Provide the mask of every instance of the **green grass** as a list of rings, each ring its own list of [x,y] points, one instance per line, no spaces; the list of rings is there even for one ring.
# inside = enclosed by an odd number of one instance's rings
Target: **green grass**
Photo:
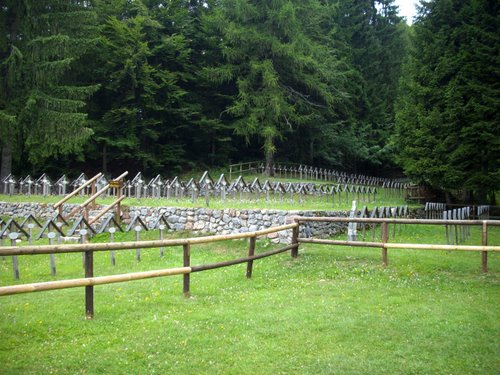
[[[299,199],[298,195],[294,194],[292,200],[289,194],[285,194],[281,197],[272,194],[267,202],[265,194],[260,194],[259,200],[254,196],[248,196],[243,193],[240,199],[240,194],[236,193],[234,200],[228,193],[226,200],[223,202],[219,196],[210,198],[208,207],[214,209],[236,208],[237,209],[269,209],[292,210],[351,210],[352,200],[357,200],[357,206],[359,210],[365,205],[370,209],[377,206],[396,206],[409,205],[413,207],[418,207],[419,205],[412,203],[405,202],[402,198],[390,195],[385,193],[385,189],[378,189],[379,192],[373,201],[373,195],[370,195],[371,202],[364,201],[365,197],[360,194],[359,201],[357,196],[349,193],[346,201],[346,194],[335,195],[333,203],[331,197],[325,198],[320,198],[316,196],[306,196]],[[197,198],[194,202],[188,197],[178,199],[172,198],[168,199],[164,198],[126,198],[121,204],[128,206],[140,206],[157,207],[168,206],[192,208],[207,207],[204,197]],[[54,204],[62,198],[58,196],[36,196],[16,195],[12,196],[4,195],[0,195],[0,202],[35,202],[49,204]],[[96,200],[97,204],[108,205],[113,202],[113,198],[101,198]],[[88,197],[82,197],[78,196],[71,199],[66,203],[83,203]]]
[[[299,259],[293,260],[286,254],[255,261],[253,279],[245,279],[245,264],[191,275],[191,299],[182,296],[182,277],[176,276],[95,287],[95,320],[84,321],[84,288],[0,297],[0,373],[111,374],[194,374],[202,373],[259,374],[497,374],[500,363],[499,284],[500,261],[496,255],[489,255],[489,274],[480,273],[480,253],[431,251],[389,250],[389,267],[381,267],[379,249],[349,248],[301,244]],[[164,257],[160,259],[158,249],[142,250],[142,262],[136,263],[134,250],[117,252],[117,265],[113,268],[106,253],[95,253],[95,276],[179,266],[182,264],[182,248],[166,248]],[[192,264],[202,264],[245,256],[247,241],[235,240],[191,247]],[[19,258],[22,283],[51,280],[48,256],[24,256]],[[444,243],[442,228],[407,227],[395,232],[397,242]],[[80,254],[57,255],[58,279],[82,277],[83,272]],[[0,286],[13,284],[10,260],[0,261]],[[491,229],[489,244],[500,244],[499,229]],[[258,240],[257,253],[274,248],[268,241]],[[469,242],[479,244],[480,231],[475,229]],[[143,234],[143,238],[159,238],[156,231]],[[118,235],[117,240],[132,239],[132,233]],[[106,241],[106,235],[100,235],[95,241]]]

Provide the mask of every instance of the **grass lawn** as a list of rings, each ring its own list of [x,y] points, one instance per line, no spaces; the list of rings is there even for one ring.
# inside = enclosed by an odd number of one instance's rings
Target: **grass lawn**
[[[397,206],[408,205],[412,207],[419,207],[418,204],[405,202],[403,198],[398,196],[393,191],[377,187],[378,192],[374,200],[373,195],[368,196],[358,195],[354,193],[344,193],[336,194],[332,200],[331,196],[320,198],[316,196],[309,195],[299,198],[299,194],[283,194],[280,198],[279,194],[271,194],[269,201],[266,201],[266,194],[261,192],[258,198],[255,194],[249,195],[236,193],[234,197],[228,193],[225,201],[222,201],[219,195],[210,197],[208,208],[215,209],[235,208],[240,209],[269,209],[292,210],[351,210],[352,200],[357,200],[357,208],[362,209],[365,205],[370,209],[377,206]],[[139,199],[130,197],[125,199],[122,204],[128,206],[169,207],[182,207],[191,208],[206,207],[205,197],[199,197],[193,202],[190,197],[178,198],[145,198]],[[54,204],[61,200],[62,196],[18,195],[9,196],[0,194],[0,202],[32,202]],[[79,204],[84,202],[89,196],[77,196],[70,199],[67,203]],[[111,204],[115,198],[109,197],[96,199],[97,204],[107,205]],[[370,202],[364,201],[369,198]]]
[[[389,250],[389,267],[381,267],[380,249],[348,248],[303,244],[295,261],[285,254],[254,262],[253,279],[245,279],[245,264],[191,275],[191,298],[182,297],[182,276],[168,277],[95,287],[95,320],[84,321],[84,288],[0,297],[0,374],[101,374],[198,374],[202,373],[245,374],[497,374],[500,368],[499,257],[494,254],[489,257],[489,274],[481,274],[480,253],[429,251]],[[116,267],[112,267],[107,253],[95,253],[95,276],[178,266],[182,265],[182,248],[166,248],[164,257],[160,259],[158,249],[143,250],[140,264],[134,260],[135,251],[118,251]],[[62,254],[57,256],[57,278],[50,277],[49,256],[20,256],[21,283],[83,277],[81,254]],[[192,246],[192,265],[243,257],[248,246],[246,240]],[[397,242],[444,243],[444,229],[407,226],[396,237]],[[0,260],[0,286],[13,284],[11,260]],[[489,244],[500,244],[500,228],[491,230]],[[257,253],[276,247],[265,240],[258,240]],[[481,232],[476,228],[467,243],[479,244]],[[158,236],[157,232],[148,232],[148,236]],[[95,240],[104,241],[105,234]]]

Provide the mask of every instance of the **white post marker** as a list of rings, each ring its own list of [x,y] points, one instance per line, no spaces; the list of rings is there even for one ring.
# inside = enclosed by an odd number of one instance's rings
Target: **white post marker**
[[[17,255],[13,255],[15,256],[12,256],[13,267],[14,277],[15,279],[19,279],[20,277],[18,262],[18,258]],[[16,246],[16,240],[18,239],[19,235],[17,232],[10,232],[8,236],[11,241],[11,246]]]
[[[28,241],[29,241],[29,245],[31,245],[33,244],[32,233],[33,229],[35,226],[36,225],[32,223],[28,223],[27,228],[28,226],[28,232],[29,236]]]
[[[113,243],[114,241],[114,233],[116,232],[116,228],[112,227],[111,226],[108,230],[108,231],[110,234],[110,243]],[[115,251],[113,250],[111,250],[110,253],[111,262],[114,267],[115,265]]]
[[[50,259],[51,275],[54,276],[56,275],[56,271],[55,256],[54,254],[50,254]],[[56,233],[54,232],[49,232],[47,235],[49,242],[50,245],[53,245],[53,241],[56,236]]]
[[[86,237],[87,233],[88,233],[86,229],[81,229],[80,228],[79,233],[81,237],[81,239],[80,240],[83,245],[86,241]],[[85,254],[86,253],[82,252],[82,260],[83,268],[85,268]]]
[[[159,226],[160,240],[163,240],[164,238],[164,231],[166,226],[164,224],[160,224]],[[160,257],[163,257],[164,253],[164,247],[160,247]]]
[[[136,240],[137,242],[140,241],[140,236],[141,226],[138,225],[134,227],[134,229],[136,233]],[[141,261],[140,250],[138,247],[136,250],[136,259],[139,263]]]
[[[351,241],[357,241],[357,223],[349,222],[348,225],[348,240]],[[356,201],[352,201],[352,205],[350,214],[349,218],[355,218],[356,212]]]

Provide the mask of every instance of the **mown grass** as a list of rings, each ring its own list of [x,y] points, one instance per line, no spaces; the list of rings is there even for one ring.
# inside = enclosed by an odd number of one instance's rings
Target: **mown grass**
[[[258,197],[254,194],[236,193],[234,197],[228,193],[224,202],[220,196],[211,196],[207,204],[204,197],[199,197],[193,201],[191,197],[175,198],[125,198],[121,204],[128,206],[169,207],[182,207],[189,208],[208,207],[214,209],[236,208],[241,209],[269,209],[292,210],[351,210],[352,200],[356,200],[358,209],[366,206],[370,209],[377,206],[396,206],[409,205],[403,198],[385,189],[377,188],[378,192],[374,200],[372,193],[370,197],[351,193],[343,193],[337,194],[333,197],[321,197],[309,195],[301,197],[297,194],[283,194],[280,198],[279,194],[272,194],[267,202],[265,193],[261,193]],[[12,196],[0,194],[0,202],[33,202],[49,204],[54,204],[60,200],[61,196],[16,195]],[[115,198],[109,197],[96,199],[96,204],[108,205],[112,203]],[[70,199],[67,203],[83,203],[89,196],[77,196]],[[411,203],[410,206],[417,207],[418,205]]]
[[[379,249],[347,248],[303,244],[297,260],[285,254],[254,262],[254,278],[245,279],[245,264],[191,275],[191,299],[182,296],[182,277],[177,276],[95,287],[95,320],[84,321],[84,290],[80,288],[4,297],[0,297],[0,374],[34,373],[125,374],[163,373],[298,374],[498,374],[500,348],[498,339],[500,332],[498,305],[500,294],[498,280],[500,261],[496,255],[489,255],[489,274],[481,274],[479,253],[389,250],[389,267],[381,267]],[[182,264],[182,249],[176,247],[166,249],[164,258],[160,258],[158,249],[143,250],[141,263],[136,263],[133,250],[117,252],[117,266],[112,267],[107,253],[95,253],[95,276],[178,266]],[[192,264],[201,264],[241,257],[246,253],[247,241],[239,240],[192,246]],[[51,280],[48,256],[20,256],[21,283]],[[414,227],[407,226],[396,232],[398,242],[444,243],[444,228]],[[83,276],[81,254],[57,255],[58,280]],[[13,284],[10,260],[0,261],[0,286]],[[265,240],[258,240],[257,253],[276,247]],[[490,230],[489,244],[499,244],[499,230]],[[480,229],[474,229],[468,243],[480,243]],[[132,239],[130,233],[117,235],[117,240]],[[143,234],[144,238],[157,238],[158,231]],[[101,235],[96,241],[106,241],[106,235]]]

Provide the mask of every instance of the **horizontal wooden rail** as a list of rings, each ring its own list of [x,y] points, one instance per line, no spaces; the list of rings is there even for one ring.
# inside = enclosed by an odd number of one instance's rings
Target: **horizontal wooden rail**
[[[483,246],[479,245],[475,246],[473,245],[447,245],[425,244],[411,244],[391,243],[387,243],[382,246],[390,250],[390,248],[397,249],[404,249],[431,250],[458,251],[482,251],[495,252],[500,251],[500,246]]]
[[[147,271],[132,273],[107,276],[85,278],[66,280],[17,285],[11,286],[0,287],[0,296],[43,291],[79,287],[83,287],[99,285],[122,282],[152,278],[166,276],[185,274],[192,272],[191,267],[181,267],[177,268],[172,268],[168,269]]]
[[[325,244],[346,246],[365,247],[385,248],[388,249],[392,248],[397,249],[406,249],[429,250],[458,251],[488,251],[495,252],[500,251],[500,246],[485,246],[477,245],[479,246],[467,245],[450,245],[428,244],[416,244],[394,243],[371,242],[353,241],[345,241],[321,239],[303,238],[298,238],[298,243],[308,243]]]
[[[158,270],[147,271],[107,276],[84,278],[46,282],[0,287],[0,296],[53,290],[69,288],[100,285],[138,280],[167,276],[186,274],[224,267],[244,263],[282,253],[298,247],[298,243],[278,249],[269,251],[256,255],[236,259],[227,261],[189,267],[182,267]]]
[[[300,217],[298,216],[293,219],[299,223],[306,222],[337,222],[350,223],[348,222],[357,223],[369,223],[380,224],[384,223],[393,224],[412,224],[435,225],[482,225],[485,223],[489,226],[500,226],[500,221],[496,220],[448,220],[426,219],[406,219],[384,218],[359,218],[337,217]]]
[[[107,184],[84,202],[78,207],[83,208],[84,208],[105,192],[110,188],[111,182]],[[112,182],[118,182],[122,180],[127,174],[128,176],[128,171],[127,171],[123,173],[118,177],[112,180]]]
[[[126,198],[126,196],[122,196],[120,197],[108,206],[106,208],[99,212],[99,214],[90,220],[89,219],[89,224],[91,225],[95,223],[97,221],[105,214],[111,209]]]
[[[179,246],[187,244],[198,244],[235,239],[241,239],[260,236],[285,230],[292,229],[299,225],[294,223],[257,231],[225,235],[220,235],[199,237],[183,239],[175,239],[128,242],[75,244],[59,245],[25,246],[8,246],[0,247],[0,255],[6,256],[19,255],[26,255],[68,253],[91,251],[124,250],[142,248],[151,248],[173,246]]]
[[[232,260],[210,264],[196,266],[192,266],[192,272],[197,272],[229,266],[244,263],[255,260],[267,257],[288,251],[297,248],[299,244],[293,244],[282,248],[265,252],[260,254]]]
[[[258,163],[265,164],[265,162],[261,161],[254,161],[252,162],[247,162],[232,164],[229,165],[229,167],[236,167],[245,165],[260,164]]]
[[[297,242],[348,246],[369,247],[377,247],[382,249],[382,262],[385,267],[388,263],[387,249],[393,249],[433,250],[452,251],[474,251],[481,252],[482,271],[487,273],[487,264],[488,252],[495,252],[500,251],[500,246],[488,246],[488,226],[500,226],[500,221],[496,220],[450,220],[428,219],[406,219],[384,218],[359,218],[337,217],[302,217],[296,216],[293,220],[298,223],[317,222],[346,223],[380,224],[382,232],[381,235],[381,242],[345,241],[307,238],[297,238]],[[482,226],[481,246],[463,245],[418,244],[388,243],[389,233],[388,228],[390,224],[412,224],[448,226],[448,225],[463,226],[469,225]]]
[[[86,187],[88,186],[99,178],[104,174],[100,173],[99,173],[93,177],[81,186],[76,189],[65,197],[55,204],[54,205],[54,209],[56,209],[61,205],[71,198],[77,194]]]

